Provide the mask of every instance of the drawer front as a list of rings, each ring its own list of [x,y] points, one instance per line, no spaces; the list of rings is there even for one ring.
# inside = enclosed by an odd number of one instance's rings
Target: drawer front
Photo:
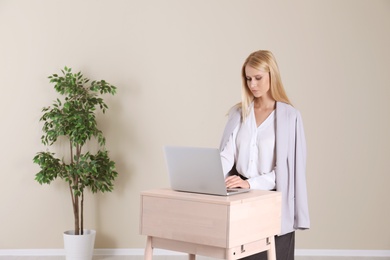
[[[191,201],[186,201],[178,199],[156,197],[150,196],[142,196],[141,207],[141,221],[140,226],[142,235],[146,235],[175,240],[213,246],[223,247],[227,247],[228,211],[228,206],[224,205]]]
[[[271,236],[273,236],[280,233],[281,227],[281,197],[279,193],[277,196],[256,200],[249,202],[240,204],[232,205],[230,211],[229,240],[228,247],[232,247],[237,246]]]

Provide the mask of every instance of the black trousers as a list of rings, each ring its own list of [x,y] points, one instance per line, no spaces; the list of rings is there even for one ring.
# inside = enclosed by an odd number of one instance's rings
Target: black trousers
[[[291,232],[281,236],[275,236],[276,260],[294,260],[295,242],[295,232]],[[267,251],[266,251],[246,257],[240,259],[249,260],[267,260]]]

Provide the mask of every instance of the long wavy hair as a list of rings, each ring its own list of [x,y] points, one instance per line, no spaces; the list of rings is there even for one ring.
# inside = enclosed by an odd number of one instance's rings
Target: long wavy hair
[[[242,110],[242,119],[245,120],[249,113],[249,109],[250,105],[254,98],[248,86],[245,71],[245,67],[248,65],[255,69],[270,73],[269,74],[270,82],[270,89],[272,98],[276,101],[283,102],[288,104],[292,104],[291,103],[288,98],[282,83],[280,74],[278,66],[275,58],[271,52],[267,50],[260,50],[250,54],[245,61],[242,67],[241,75],[242,79],[241,103],[237,105],[240,106]]]

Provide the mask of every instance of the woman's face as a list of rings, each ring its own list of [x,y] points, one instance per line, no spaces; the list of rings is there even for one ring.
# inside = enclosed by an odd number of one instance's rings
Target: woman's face
[[[261,70],[256,69],[250,66],[246,65],[245,70],[247,86],[255,98],[257,98],[265,96],[268,92],[270,88],[270,86],[269,73]]]

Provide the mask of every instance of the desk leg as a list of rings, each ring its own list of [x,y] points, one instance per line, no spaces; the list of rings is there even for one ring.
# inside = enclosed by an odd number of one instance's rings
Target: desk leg
[[[275,244],[275,240],[274,236],[270,237],[269,238],[270,248],[271,249],[267,250],[267,259],[270,260],[276,260],[276,253]]]
[[[153,251],[152,244],[152,238],[151,236],[147,236],[146,247],[145,246],[144,260],[152,260]]]
[[[196,258],[195,254],[189,254],[189,260],[195,260]]]

